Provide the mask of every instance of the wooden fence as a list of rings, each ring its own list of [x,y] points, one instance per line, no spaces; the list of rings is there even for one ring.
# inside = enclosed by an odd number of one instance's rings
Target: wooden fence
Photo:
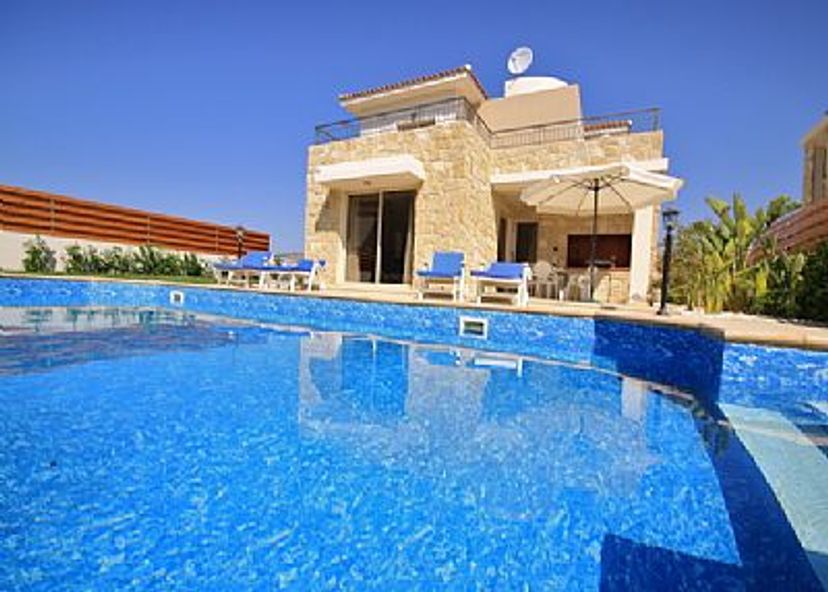
[[[828,200],[821,200],[802,207],[773,223],[769,229],[769,233],[776,236],[778,246],[785,250],[810,251],[823,241],[828,241]]]
[[[15,187],[0,185],[0,230],[32,234],[66,237],[136,245],[147,244],[182,251],[223,255],[236,255],[239,247],[235,227],[215,224],[117,206]],[[269,249],[270,237],[267,233],[245,229],[241,251]]]

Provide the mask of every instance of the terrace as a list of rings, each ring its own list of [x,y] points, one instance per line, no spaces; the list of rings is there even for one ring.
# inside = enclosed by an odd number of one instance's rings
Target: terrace
[[[401,132],[461,121],[469,122],[492,149],[539,145],[563,141],[582,140],[612,135],[660,131],[660,109],[650,108],[565,120],[547,124],[524,126],[493,131],[471,103],[465,97],[455,97],[424,104],[318,125],[315,129],[315,145],[324,144],[378,134]]]

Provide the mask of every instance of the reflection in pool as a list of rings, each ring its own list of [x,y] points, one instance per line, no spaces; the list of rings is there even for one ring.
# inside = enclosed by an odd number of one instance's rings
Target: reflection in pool
[[[739,561],[718,481],[690,412],[641,381],[583,367],[545,363],[478,352],[434,348],[356,336],[319,333],[301,344],[299,423],[303,433],[341,447],[365,461],[428,481],[431,495],[460,504],[482,531],[507,524],[534,532],[541,555],[552,564],[579,561],[584,569],[597,568],[602,536],[610,532],[632,540],[727,563]]]

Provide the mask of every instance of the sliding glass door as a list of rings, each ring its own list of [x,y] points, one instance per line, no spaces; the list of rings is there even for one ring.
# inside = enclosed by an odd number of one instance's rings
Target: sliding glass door
[[[376,281],[378,227],[379,205],[379,194],[352,196],[349,200],[349,218],[347,242],[347,270],[346,277],[347,281],[364,282],[372,282]]]
[[[413,215],[414,191],[388,192],[349,196],[346,280],[358,282],[399,284],[409,282],[411,278],[411,266],[413,246]]]

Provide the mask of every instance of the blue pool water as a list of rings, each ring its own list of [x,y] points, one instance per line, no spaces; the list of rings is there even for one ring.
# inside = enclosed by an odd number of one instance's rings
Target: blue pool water
[[[277,326],[154,307],[0,307],[0,589],[184,589],[480,589],[503,590],[821,589],[809,561],[769,486],[716,405],[677,387],[652,384],[597,365],[473,348],[465,344],[437,344],[296,326]]]

